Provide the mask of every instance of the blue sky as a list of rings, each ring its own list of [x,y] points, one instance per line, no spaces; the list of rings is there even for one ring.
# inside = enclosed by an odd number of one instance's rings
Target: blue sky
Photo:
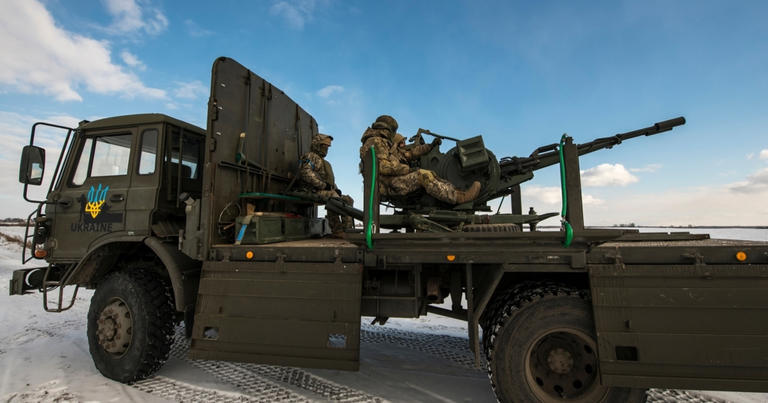
[[[768,31],[766,2],[687,1],[525,2],[280,0],[215,2],[142,0],[65,1],[61,0],[0,0],[0,142],[0,168],[10,173],[0,180],[0,200],[7,208],[0,216],[25,216],[33,207],[22,202],[16,178],[19,148],[27,141],[30,124],[38,120],[73,125],[80,120],[135,113],[161,112],[204,127],[211,64],[217,56],[230,56],[277,86],[305,108],[335,140],[329,155],[342,189],[360,201],[362,192],[356,157],[361,133],[379,114],[391,114],[399,120],[402,133],[409,135],[421,127],[453,137],[482,136],[497,156],[526,156],[540,145],[556,142],[565,131],[580,143],[683,115],[689,124],[668,133],[639,139],[582,158],[586,224],[768,225]],[[556,169],[544,169],[524,190],[524,205],[540,212],[559,211],[559,180]]]

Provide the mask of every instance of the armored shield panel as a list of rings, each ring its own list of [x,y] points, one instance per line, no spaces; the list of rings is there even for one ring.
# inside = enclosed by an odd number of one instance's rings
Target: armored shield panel
[[[216,60],[213,65],[208,117],[206,170],[202,208],[203,217],[201,228],[208,245],[230,243],[229,235],[216,226],[225,226],[234,221],[233,215],[245,215],[245,211],[232,213],[232,204],[241,204],[240,195],[247,193],[280,194],[288,190],[298,173],[300,156],[309,150],[312,136],[317,133],[317,122],[281,90],[231,59],[222,57]],[[314,205],[286,206],[285,201],[269,200],[259,206],[258,211],[290,211],[306,217],[315,217]]]

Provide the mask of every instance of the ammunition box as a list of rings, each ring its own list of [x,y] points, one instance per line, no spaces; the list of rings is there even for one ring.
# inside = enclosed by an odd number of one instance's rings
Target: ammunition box
[[[285,237],[283,231],[283,217],[275,216],[256,215],[251,217],[250,221],[243,230],[243,223],[247,217],[237,217],[236,222],[236,229],[239,239],[242,233],[242,237],[240,240],[241,244],[261,244],[285,241]]]
[[[489,157],[484,145],[482,136],[477,136],[464,140],[457,143],[457,147],[459,152],[459,160],[462,172],[469,171],[476,168],[488,165]]]
[[[281,213],[257,213],[252,216],[244,231],[242,226],[247,217],[238,217],[236,220],[236,232],[241,244],[263,244],[287,241],[306,239],[313,235],[322,235],[322,233],[315,233],[319,222],[321,228],[324,220],[320,219],[313,219],[304,217],[288,216]]]

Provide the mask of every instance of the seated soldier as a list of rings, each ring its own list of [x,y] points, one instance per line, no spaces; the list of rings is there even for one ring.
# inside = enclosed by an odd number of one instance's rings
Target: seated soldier
[[[404,148],[398,147],[399,139],[397,135],[398,124],[395,119],[388,115],[382,115],[365,131],[361,140],[363,144],[360,150],[361,161],[370,148],[374,147],[377,163],[377,170],[379,177],[379,193],[385,196],[403,196],[423,188],[427,194],[441,201],[454,205],[465,203],[476,199],[480,192],[481,184],[476,181],[465,191],[457,189],[453,184],[439,177],[431,170],[411,168],[408,162],[431,150],[434,146],[440,144],[439,138],[429,145],[418,146],[414,149],[408,150]]]
[[[300,178],[299,187],[304,191],[314,193],[325,199],[334,198],[339,198],[347,204],[353,206],[353,200],[350,196],[342,194],[335,184],[335,179],[331,166],[324,158],[327,154],[328,150],[331,145],[332,137],[327,135],[319,133],[312,138],[310,152],[304,154],[301,158]],[[339,216],[338,214],[326,209],[326,218],[334,237],[343,237],[344,229],[354,229],[354,222],[352,218],[348,216]]]

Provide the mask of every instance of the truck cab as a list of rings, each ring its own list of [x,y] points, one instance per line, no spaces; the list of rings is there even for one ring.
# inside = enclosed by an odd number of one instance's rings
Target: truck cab
[[[180,197],[200,198],[202,191],[202,168],[205,133],[203,129],[162,114],[140,114],[106,118],[91,122],[82,121],[77,128],[69,129],[45,200],[41,200],[29,218],[34,227],[26,232],[32,243],[23,260],[46,259],[48,267],[28,270],[15,284],[21,293],[43,287],[43,283],[81,285],[96,284],[115,262],[142,255],[137,249],[164,249],[175,244],[186,221],[185,206]],[[41,176],[44,170],[44,150],[34,145],[35,133],[33,128],[30,145],[25,147],[23,161],[37,161],[36,169]],[[64,301],[60,298],[53,308],[46,303],[46,310],[65,310]],[[178,253],[171,253],[177,261],[186,260]]]
[[[202,152],[205,134],[201,129],[161,114],[146,114],[115,117],[84,123],[78,128],[71,148],[68,153],[60,179],[49,195],[44,211],[45,223],[50,223],[50,236],[44,239],[43,246],[51,260],[60,263],[73,263],[78,261],[97,244],[109,243],[111,239],[154,236],[162,239],[177,236],[185,221],[184,208],[178,196],[183,193],[199,198],[202,187]]]

